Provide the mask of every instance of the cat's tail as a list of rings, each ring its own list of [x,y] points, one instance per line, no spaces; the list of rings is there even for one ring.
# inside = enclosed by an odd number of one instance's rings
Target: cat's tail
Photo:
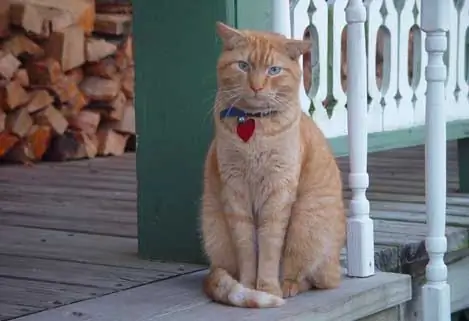
[[[250,289],[245,287],[231,276],[228,272],[220,268],[213,268],[205,280],[204,287],[205,292],[212,300],[233,306],[249,308],[264,308],[279,307],[285,303],[284,299],[266,292]]]

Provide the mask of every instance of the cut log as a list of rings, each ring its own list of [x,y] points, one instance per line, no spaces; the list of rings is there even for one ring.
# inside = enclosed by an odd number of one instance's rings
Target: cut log
[[[46,126],[40,126],[34,125],[30,130],[25,138],[17,144],[5,155],[5,159],[15,162],[28,163],[42,159],[49,145],[51,138],[51,131],[50,127]]]
[[[100,0],[96,1],[96,12],[100,13],[123,14],[132,14],[132,5],[131,0]]]
[[[50,126],[56,135],[62,135],[68,127],[68,123],[64,116],[56,109],[52,105],[46,108],[33,115],[36,124],[41,125]]]
[[[53,32],[47,42],[44,49],[47,56],[51,57],[60,63],[63,71],[67,71],[74,68],[82,65],[85,61],[85,37],[83,29],[78,26],[70,26],[70,27]]]
[[[52,137],[52,129],[48,126],[44,126],[34,125],[29,132],[27,138],[28,143],[33,155],[35,160],[40,160],[46,152]]]
[[[113,79],[117,77],[117,67],[115,61],[112,57],[108,57],[96,62],[85,65],[85,72],[87,76],[93,76],[100,77],[108,79]]]
[[[11,148],[3,157],[6,160],[17,163],[30,164],[35,160],[34,154],[28,143],[26,139],[23,139],[25,140],[20,141]]]
[[[96,135],[94,134],[87,134],[82,132],[74,134],[76,135],[78,139],[79,145],[78,149],[73,157],[73,159],[89,158],[93,158],[97,156],[98,150],[98,145],[99,143]]]
[[[105,39],[88,38],[86,41],[86,61],[91,62],[96,62],[109,56],[115,53],[117,49],[117,46],[111,43],[104,40]]]
[[[115,55],[115,57],[116,65],[119,71],[123,71],[130,67],[132,67],[133,63],[123,50],[118,50]]]
[[[12,12],[11,18],[13,24],[23,27],[25,30],[30,31],[37,35],[48,37],[48,32],[59,30],[75,24],[79,26],[88,34],[92,32],[94,27],[95,13],[94,0],[76,0],[72,1],[56,0],[10,0],[12,4]]]
[[[28,102],[29,96],[27,92],[23,88],[17,80],[13,80],[5,86],[0,87],[0,107],[5,111],[11,111]]]
[[[80,92],[76,95],[76,96],[70,99],[69,101],[62,105],[62,114],[67,118],[73,117],[77,115],[88,103],[88,101],[86,97]]]
[[[61,103],[65,103],[68,102],[78,95],[81,94],[77,84],[72,80],[64,76],[58,81],[54,84],[47,87],[54,92],[55,97],[57,97]]]
[[[98,134],[97,135],[99,143],[98,150],[98,155],[105,156],[113,155],[116,156],[124,154],[125,150],[126,143],[129,136],[127,135],[118,133],[111,129],[107,129],[103,128],[98,130]]]
[[[1,132],[0,133],[0,157],[1,157],[7,153],[19,140],[20,139],[16,136],[12,134],[5,131]]]
[[[127,99],[123,93],[119,92],[117,96],[110,102],[99,102],[97,101],[89,104],[89,108],[95,111],[99,111],[102,116],[102,119],[109,120],[121,120],[124,114],[124,110],[126,105]]]
[[[28,112],[26,108],[21,108],[7,114],[6,121],[6,129],[10,132],[21,138],[26,136],[33,125],[33,121]]]
[[[72,158],[76,154],[78,150],[80,145],[76,138],[75,134],[71,131],[67,131],[62,135],[53,137],[50,144],[49,148],[43,158],[47,160],[58,161],[64,161]]]
[[[4,131],[6,128],[6,115],[2,109],[0,109],[0,132]]]
[[[128,68],[123,72],[122,76],[121,81],[122,90],[128,99],[133,99],[134,97],[134,85],[135,87],[134,78],[134,68]]]
[[[81,67],[77,67],[66,72],[66,74],[65,74],[68,79],[78,84],[84,79],[84,73],[82,68]]]
[[[26,65],[31,85],[49,85],[54,84],[63,77],[63,74],[59,63],[55,60],[51,58],[48,58],[37,61],[32,61]]]
[[[44,50],[33,41],[23,34],[17,33],[3,44],[3,50],[11,53],[16,57],[21,57],[25,56],[28,57],[32,57],[36,59],[42,57],[44,54]]]
[[[110,104],[111,110],[107,112],[104,116],[105,119],[119,121],[123,118],[127,100],[125,96],[121,91],[116,97]]]
[[[14,55],[8,52],[2,51],[0,51],[0,77],[7,80],[10,80],[14,75],[18,69],[20,67],[21,63]]]
[[[86,77],[80,85],[80,88],[85,95],[91,100],[106,101],[111,101],[116,97],[119,92],[120,83],[116,80],[105,79],[100,77],[92,77]]]
[[[3,0],[4,1],[0,1],[0,38],[6,38],[10,33],[10,4],[8,0],[7,1]]]
[[[29,76],[26,69],[22,68],[19,68],[13,77],[14,80],[18,81],[19,84],[23,87],[29,87]]]
[[[132,19],[131,15],[123,14],[97,14],[94,27],[94,32],[112,35],[122,35],[129,32],[131,28],[131,23]]]
[[[11,1],[11,11],[10,18],[12,24],[23,28],[26,32],[35,36],[42,37],[47,37],[49,34],[49,30],[48,25],[45,21],[43,15],[38,7],[32,5],[28,5],[24,3],[18,3]]]
[[[124,53],[132,62],[134,61],[133,52],[133,38],[131,34],[129,35],[128,35],[122,47],[122,49]],[[132,64],[133,66],[133,63]]]
[[[110,128],[116,131],[117,132],[125,134],[132,134],[132,135],[136,133],[135,124],[135,112],[133,104],[130,102],[128,102],[125,107],[124,112],[122,119],[118,121],[113,121],[107,122],[102,126],[105,128]]]
[[[47,90],[38,89],[31,92],[30,95],[31,98],[26,107],[29,113],[34,113],[46,108],[47,107],[51,105],[54,101],[53,97],[51,96]]]
[[[99,112],[91,110],[81,110],[77,116],[69,118],[69,123],[71,128],[78,129],[87,134],[94,134],[97,132],[99,124],[101,119],[101,115]]]

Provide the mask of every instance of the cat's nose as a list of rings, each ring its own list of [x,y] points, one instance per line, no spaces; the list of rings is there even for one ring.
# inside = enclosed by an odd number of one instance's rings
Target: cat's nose
[[[263,88],[264,87],[260,86],[251,85],[250,87],[254,93],[257,93],[263,89]]]

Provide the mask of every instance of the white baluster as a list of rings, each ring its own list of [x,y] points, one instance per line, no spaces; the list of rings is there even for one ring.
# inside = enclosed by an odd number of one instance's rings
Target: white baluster
[[[271,0],[272,16],[272,31],[282,34],[289,38],[292,36],[291,33],[290,10],[290,0]]]
[[[347,85],[348,107],[348,126],[349,132],[348,136],[350,165],[349,184],[353,194],[350,204],[350,212],[347,227],[347,253],[348,275],[355,277],[366,277],[374,274],[374,250],[373,223],[369,215],[370,209],[369,202],[366,197],[366,190],[369,184],[367,169],[367,73],[364,23],[366,19],[366,10],[362,0],[349,0],[346,10],[347,30],[347,62],[348,70]]]
[[[429,255],[429,262],[426,268],[426,283],[422,289],[423,321],[449,321],[451,312],[450,305],[450,290],[447,280],[447,268],[444,262],[444,255],[447,249],[447,241],[445,236],[446,210],[446,117],[445,80],[447,71],[443,59],[443,55],[447,48],[447,41],[446,32],[449,27],[449,8],[452,0],[427,0],[422,2],[422,28],[426,33],[425,49],[428,54],[428,63],[426,67],[425,76],[427,83],[426,106],[426,200],[428,233],[426,240],[426,249]]]

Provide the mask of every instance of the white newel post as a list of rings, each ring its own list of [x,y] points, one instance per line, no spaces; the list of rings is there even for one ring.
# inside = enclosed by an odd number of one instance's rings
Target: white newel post
[[[290,0],[271,0],[272,20],[272,31],[282,34],[290,39],[291,33],[290,10]]]
[[[446,32],[449,26],[449,8],[452,4],[450,0],[426,0],[422,2],[421,26],[426,33],[425,48],[428,54],[428,62],[425,73],[425,77],[427,81],[426,104],[426,195],[427,223],[428,229],[426,241],[426,249],[429,255],[429,262],[426,268],[426,283],[423,287],[422,298],[423,308],[423,321],[450,321],[451,317],[450,300],[450,290],[447,280],[447,268],[444,262],[444,255],[447,249],[447,241],[445,236],[446,210],[446,131],[445,80],[447,71],[443,59],[443,55],[447,48],[447,41]]]
[[[354,277],[367,277],[374,274],[374,249],[373,222],[369,216],[370,206],[366,196],[366,191],[369,185],[369,177],[367,171],[367,73],[366,57],[365,34],[366,8],[361,0],[349,0],[346,8],[347,34],[347,60],[348,72],[347,83],[348,129],[349,159],[350,163],[349,184],[352,191],[352,199],[350,203],[350,211],[347,226],[347,265],[348,275]]]

